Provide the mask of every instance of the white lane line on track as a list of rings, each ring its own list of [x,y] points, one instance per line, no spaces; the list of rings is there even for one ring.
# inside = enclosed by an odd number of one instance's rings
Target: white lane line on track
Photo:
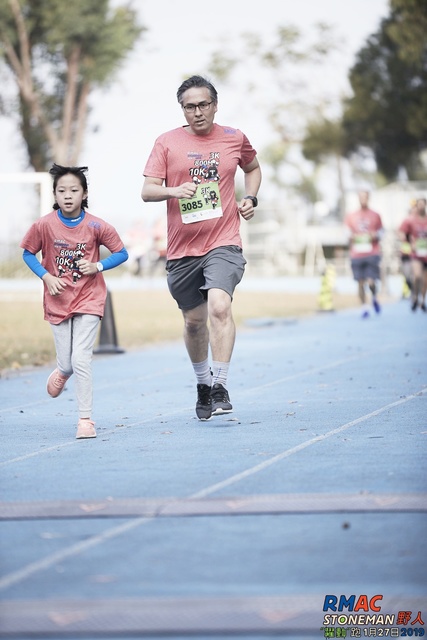
[[[333,362],[323,366],[309,369],[254,387],[248,388],[242,391],[239,391],[237,395],[246,395],[249,393],[255,393],[260,390],[297,379],[305,376],[315,374],[322,371],[345,365],[355,360],[359,360],[374,353],[370,351]],[[54,445],[10,459],[0,462],[0,468],[13,463],[17,463],[28,459],[42,455],[51,451],[71,446],[82,444],[75,440],[55,444]],[[161,413],[162,417],[170,417],[188,411],[193,410],[193,407],[185,407],[166,413]],[[150,418],[132,423],[127,424],[126,428],[142,425],[153,421],[159,415],[157,414]],[[395,344],[391,344],[378,348],[375,352],[383,351],[387,349],[392,348]],[[117,432],[116,428],[103,432],[103,436],[110,435]],[[42,403],[33,403],[37,405]]]
[[[59,443],[30,453],[0,462],[0,468],[10,464],[23,461],[43,454],[52,451],[71,446],[81,446],[81,441],[74,439],[73,440]],[[155,414],[149,418],[133,423],[126,424],[124,428],[139,426],[145,424],[150,423],[157,418],[159,418],[159,414]],[[191,408],[185,407],[179,410],[174,410],[168,413],[162,413],[161,417],[167,417],[174,416],[180,413],[188,412]],[[116,428],[105,431],[102,432],[102,437],[116,433],[117,433],[117,428]]]
[[[178,376],[182,374],[182,369],[172,370],[169,368],[142,376],[134,377],[131,383],[136,385],[148,379],[151,380],[157,378],[164,378],[165,375],[169,375]],[[31,402],[26,404],[22,404],[6,407],[0,407],[0,415],[33,407],[49,403],[53,400],[46,396],[45,399]],[[116,389],[120,386],[125,386],[129,384],[127,379],[120,379],[114,382],[96,385],[96,391],[103,391],[112,388]]]
[[[390,343],[376,348],[376,349],[356,354],[347,358],[341,359],[319,367],[311,368],[274,380],[269,383],[248,389],[244,393],[252,392],[264,388],[309,375],[320,371],[327,370],[356,361],[399,346],[394,343]],[[18,405],[10,407],[0,407],[0,415],[10,412],[42,405],[51,402],[51,398]],[[173,370],[169,369],[163,370],[156,373],[149,374],[132,379],[132,383],[135,384],[147,379],[152,379],[158,377],[163,378],[166,374],[171,375],[178,376],[182,373],[182,369]],[[127,378],[113,383],[104,384],[97,386],[97,391],[104,390],[110,388],[117,388],[121,384],[128,385]]]
[[[384,406],[370,413],[360,417],[330,431],[315,437],[285,451],[265,461],[227,479],[198,492],[193,494],[192,498],[202,498],[244,479],[267,468],[272,465],[312,445],[327,439],[352,427],[379,415],[384,412],[403,404],[417,397],[419,397],[427,393],[427,386],[421,390],[421,391]]]
[[[50,568],[56,563],[77,555],[108,540],[115,538],[141,525],[150,523],[157,518],[143,517],[128,521],[116,527],[111,528],[102,533],[27,565],[21,569],[10,573],[0,578],[0,589],[6,589],[13,585],[23,581],[39,571]],[[221,482],[212,485],[188,496],[191,499],[206,497],[226,487],[236,483],[267,468],[272,465],[308,447],[333,436],[396,407],[404,404],[427,393],[427,386],[420,391],[411,395],[388,404],[370,413],[360,417],[326,433],[306,441],[240,473],[236,474]]]
[[[0,410],[0,414],[5,414],[7,413],[19,411],[23,409],[26,409],[42,405],[50,401],[47,399],[43,399],[45,400],[41,400],[32,402],[25,404],[21,404],[13,406],[2,408]]]
[[[109,540],[129,531],[143,524],[148,523],[155,518],[142,517],[127,521],[119,526],[108,529],[101,534],[92,537],[86,540],[71,546],[25,566],[21,569],[6,575],[0,578],[0,589],[5,589],[15,584],[22,582],[34,574],[42,570],[47,569],[56,563],[61,562],[70,557],[75,556]]]

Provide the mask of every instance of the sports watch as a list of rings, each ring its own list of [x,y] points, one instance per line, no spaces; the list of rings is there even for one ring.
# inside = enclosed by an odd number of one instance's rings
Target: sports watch
[[[250,199],[252,201],[254,209],[258,204],[258,200],[257,197],[249,195],[244,196],[244,199]]]
[[[98,272],[104,271],[103,270],[103,264],[101,262],[97,262],[96,264]]]

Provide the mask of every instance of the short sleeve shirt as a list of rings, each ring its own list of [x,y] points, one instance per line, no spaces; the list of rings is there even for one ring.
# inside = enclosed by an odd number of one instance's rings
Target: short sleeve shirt
[[[193,199],[184,202],[174,198],[167,200],[168,236],[167,259],[176,259],[188,256],[200,256],[219,246],[234,245],[241,246],[240,227],[240,220],[235,193],[235,176],[238,166],[243,167],[251,163],[257,154],[247,138],[240,130],[215,124],[207,136],[190,134],[187,127],[178,128],[161,135],[156,141],[144,169],[144,176],[162,179],[167,187],[175,187],[187,182],[194,182],[199,189]]]
[[[101,272],[88,276],[81,274],[78,268],[78,260],[83,258],[92,262],[99,262],[101,244],[112,253],[120,251],[123,247],[123,243],[114,227],[101,219],[86,212],[83,220],[74,228],[70,228],[61,221],[57,212],[53,211],[34,222],[19,245],[34,254],[42,253],[41,264],[50,274],[62,278],[67,286],[59,296],[51,296],[44,284],[44,319],[53,324],[58,324],[76,314],[91,314],[103,317],[106,295],[106,284]]]
[[[352,259],[357,258],[361,258],[380,254],[380,243],[376,235],[383,227],[380,215],[376,212],[369,209],[361,209],[347,215],[345,219],[345,223],[349,229],[351,234],[350,255]]]
[[[400,227],[400,231],[409,236],[411,242],[412,252],[412,256],[424,262],[427,262],[427,216],[421,216],[417,215],[406,218],[402,223]]]

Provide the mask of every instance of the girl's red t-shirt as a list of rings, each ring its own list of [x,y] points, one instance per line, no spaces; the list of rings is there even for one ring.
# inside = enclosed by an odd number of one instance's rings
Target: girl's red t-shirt
[[[69,227],[61,221],[56,210],[35,221],[24,237],[20,246],[34,254],[41,252],[41,264],[51,274],[63,279],[67,286],[59,296],[50,295],[45,284],[43,297],[44,319],[53,324],[58,324],[76,314],[91,314],[103,317],[107,290],[104,278],[101,272],[88,276],[81,274],[78,268],[78,260],[83,258],[92,262],[98,262],[100,257],[100,245],[104,246],[112,253],[120,251],[123,247],[123,243],[114,227],[108,223],[86,211],[83,220],[74,228]]]

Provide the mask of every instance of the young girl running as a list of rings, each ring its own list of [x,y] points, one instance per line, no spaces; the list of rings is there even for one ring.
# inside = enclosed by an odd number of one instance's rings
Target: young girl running
[[[44,283],[43,303],[45,320],[49,322],[52,328],[56,352],[57,367],[47,379],[47,392],[54,399],[61,394],[69,377],[74,373],[79,416],[76,438],[95,438],[96,433],[92,419],[92,354],[99,324],[104,312],[107,291],[102,271],[116,267],[128,259],[128,254],[115,228],[100,218],[89,213],[86,209],[88,205],[87,167],[66,167],[54,164],[49,172],[53,177],[54,210],[33,223],[21,242],[24,260],[28,266]],[[100,246],[105,246],[112,254],[100,261]],[[41,263],[35,255],[41,251]]]

